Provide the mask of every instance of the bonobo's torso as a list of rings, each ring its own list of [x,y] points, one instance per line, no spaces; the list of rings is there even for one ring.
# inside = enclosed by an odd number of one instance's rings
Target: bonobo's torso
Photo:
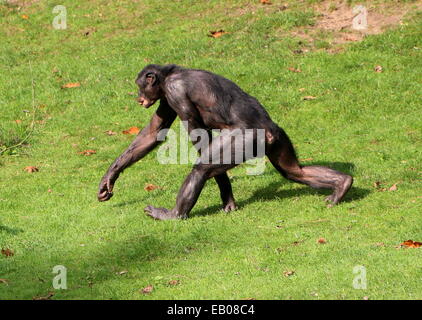
[[[233,82],[225,78],[203,70],[185,69],[181,69],[167,77],[164,87],[165,95],[170,105],[177,113],[181,120],[193,121],[200,127],[215,129],[256,128],[268,128],[268,124],[273,124],[268,114],[256,99],[243,91]]]

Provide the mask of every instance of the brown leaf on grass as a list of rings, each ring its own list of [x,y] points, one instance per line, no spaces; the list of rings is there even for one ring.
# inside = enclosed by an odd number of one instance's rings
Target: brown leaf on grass
[[[295,274],[295,271],[291,270],[286,270],[288,271],[284,271],[283,274],[283,275],[287,277],[291,276]]]
[[[0,283],[2,283],[8,285],[8,281],[9,280],[5,279],[0,278]]]
[[[118,134],[117,133],[111,130],[107,130],[109,131],[105,131],[106,134],[110,136],[114,135]]]
[[[140,129],[138,127],[134,126],[132,127],[131,127],[127,130],[122,131],[123,134],[128,134],[126,135],[130,134],[135,135],[139,133],[140,131]]]
[[[408,240],[401,243],[402,248],[403,247],[412,248],[418,248],[422,246],[422,243],[421,242],[417,242],[412,240]]]
[[[22,123],[22,120],[18,119],[16,121],[15,119],[15,123],[19,124]]]
[[[54,293],[53,292],[49,292],[46,296],[36,296],[31,299],[36,300],[50,300],[50,298],[54,296]]]
[[[374,182],[373,186],[378,189],[380,188],[381,184],[381,182],[379,181],[375,181],[377,182]]]
[[[301,69],[292,67],[289,67],[288,70],[292,72],[298,73],[302,72]]]
[[[115,273],[119,275],[123,275],[129,272],[126,270],[122,270],[122,271]]]
[[[378,65],[374,68],[374,69],[375,72],[379,73],[383,72],[383,70],[382,66]]]
[[[266,5],[270,5],[273,3],[269,0],[260,0],[260,3]]]
[[[391,191],[395,191],[399,188],[397,188],[397,183],[393,184],[388,190]]]
[[[91,156],[92,154],[96,154],[96,151],[91,149],[87,149],[89,150],[85,150],[77,153],[79,154],[87,156]]]
[[[313,100],[317,98],[314,96],[305,96],[304,95],[303,100]]]
[[[229,33],[227,32],[226,32],[222,29],[221,29],[217,31],[208,31],[211,32],[207,35],[210,37],[214,38],[218,38],[224,35],[225,34]]]
[[[154,289],[152,285],[148,285],[148,286],[142,289],[141,288],[141,293],[144,294],[150,294],[153,290]]]
[[[317,243],[322,244],[326,244],[327,243],[326,239],[321,237],[321,239],[320,237],[317,241]]]
[[[10,257],[14,255],[14,253],[11,249],[7,248],[6,249],[2,249],[1,252],[1,254],[7,257]]]
[[[156,185],[148,183],[146,184],[145,185],[144,190],[147,191],[151,191],[156,189],[160,189],[160,187]]]
[[[30,173],[38,172],[40,170],[35,166],[28,166],[24,168],[24,170]]]
[[[167,283],[171,286],[175,286],[181,283],[180,282],[179,280],[172,280]]]
[[[62,89],[69,88],[73,88],[80,87],[80,83],[78,82],[74,82],[76,83],[67,83],[61,86]]]
[[[298,160],[302,162],[311,161],[315,159],[313,158],[306,158],[304,159],[300,159]]]
[[[295,241],[291,244],[294,246],[297,246],[301,244],[302,241]]]
[[[25,14],[24,14],[20,16],[22,17],[20,18],[27,20],[29,19],[29,16]]]

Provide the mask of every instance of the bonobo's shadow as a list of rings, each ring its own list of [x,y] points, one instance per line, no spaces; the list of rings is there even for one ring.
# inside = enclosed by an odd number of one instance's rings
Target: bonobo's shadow
[[[267,174],[274,176],[274,181],[267,185],[255,190],[252,196],[248,198],[237,202],[237,205],[239,209],[257,201],[272,201],[277,197],[282,199],[284,198],[299,197],[309,195],[327,195],[331,194],[331,190],[325,189],[315,189],[305,185],[301,188],[295,189],[278,190],[283,183],[294,183],[284,178],[274,169],[267,169]],[[355,169],[355,165],[352,163],[336,162],[307,162],[306,165],[319,165],[331,168],[353,176]],[[359,200],[367,196],[371,191],[367,189],[352,186],[342,202],[350,202]],[[201,216],[218,213],[221,209],[221,205],[220,204],[196,211],[193,209],[193,216]],[[246,175],[238,178],[239,180],[248,179],[252,179],[255,177]],[[234,189],[236,189],[236,183],[234,183]]]

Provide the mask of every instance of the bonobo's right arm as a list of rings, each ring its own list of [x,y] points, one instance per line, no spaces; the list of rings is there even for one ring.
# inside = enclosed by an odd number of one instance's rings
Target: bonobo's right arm
[[[113,195],[112,191],[115,182],[123,170],[142,158],[155,148],[161,141],[157,141],[157,136],[161,129],[169,128],[177,116],[176,112],[169,106],[166,100],[163,97],[160,101],[160,105],[157,109],[150,122],[136,137],[135,139],[125,151],[115,160],[101,180],[97,197],[99,201],[108,201]]]

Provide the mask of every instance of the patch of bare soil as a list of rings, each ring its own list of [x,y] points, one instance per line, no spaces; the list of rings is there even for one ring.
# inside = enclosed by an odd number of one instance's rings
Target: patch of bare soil
[[[38,0],[3,0],[3,4],[4,3],[8,5],[11,5],[16,7],[23,8],[31,5],[34,3],[40,1]],[[0,1],[0,5],[1,3],[2,1]]]
[[[317,42],[324,42],[327,50],[333,52],[341,51],[341,45],[346,43],[363,40],[368,35],[379,34],[393,27],[403,24],[402,20],[407,14],[422,10],[422,0],[408,3],[392,1],[388,3],[374,5],[369,3],[358,6],[357,5],[349,6],[346,1],[324,1],[312,7],[317,13],[316,24],[311,27],[302,27],[292,31],[293,35],[306,40],[313,44]]]

